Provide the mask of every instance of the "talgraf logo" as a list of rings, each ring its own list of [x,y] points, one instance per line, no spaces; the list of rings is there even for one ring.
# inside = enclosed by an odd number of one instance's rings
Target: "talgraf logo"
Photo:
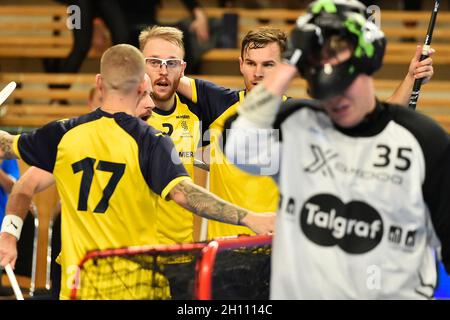
[[[345,204],[338,198],[330,194],[321,194],[312,197],[305,202],[301,210],[300,225],[302,230],[307,238],[318,245],[327,247],[337,245],[344,251],[351,254],[360,254],[368,252],[377,246],[381,241],[383,234],[383,222],[378,212],[368,204],[360,201],[352,201]]]
[[[314,157],[313,163],[306,167],[304,170],[309,173],[313,173],[317,172],[321,170],[325,177],[328,173],[332,177],[334,177],[333,171],[328,164],[329,160],[330,160],[338,156],[338,154],[333,152],[331,149],[324,151],[317,145],[310,145],[312,153]]]

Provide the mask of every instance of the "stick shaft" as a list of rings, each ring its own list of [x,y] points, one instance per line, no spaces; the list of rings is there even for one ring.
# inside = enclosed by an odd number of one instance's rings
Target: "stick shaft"
[[[13,81],[10,82],[10,83],[3,88],[0,92],[0,105],[2,105],[5,100],[9,97],[16,87],[16,83]]]
[[[427,33],[422,51],[422,53],[419,61],[421,61],[428,57],[428,52],[431,44],[434,28],[437,19],[438,9],[439,11],[440,0],[435,0],[434,6],[428,27]],[[416,107],[423,79],[416,79],[414,83],[413,90],[411,95],[409,104],[409,108],[416,109]]]
[[[10,283],[15,294],[17,300],[24,300],[23,296],[14,273],[10,264],[9,264],[5,266],[5,270],[8,276]]]

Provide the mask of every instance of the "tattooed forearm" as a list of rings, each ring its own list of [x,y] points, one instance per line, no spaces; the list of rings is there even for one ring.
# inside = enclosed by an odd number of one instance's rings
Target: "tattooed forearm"
[[[239,225],[241,224],[241,220],[248,214],[248,211],[224,201],[202,188],[188,181],[182,181],[172,189],[171,194],[172,198],[187,209],[195,213],[196,214],[206,218],[228,223]]]
[[[13,136],[8,133],[4,131],[0,131],[0,157],[4,159],[11,159],[16,158],[15,154],[14,154],[12,146],[13,140]]]

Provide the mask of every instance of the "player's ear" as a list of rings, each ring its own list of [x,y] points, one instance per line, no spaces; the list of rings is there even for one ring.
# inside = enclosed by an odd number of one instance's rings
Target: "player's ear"
[[[240,70],[241,74],[243,74],[243,70],[242,72],[243,68],[243,64],[244,62],[242,57],[239,57],[239,62]]]
[[[102,79],[101,74],[96,74],[96,79],[95,77],[96,83],[96,89],[100,91],[102,93],[103,93],[102,88]]]
[[[143,78],[139,84],[138,91],[139,95],[140,95],[145,92],[146,92],[148,87],[148,83],[150,82],[150,79],[148,75],[144,73],[144,77]]]
[[[185,60],[183,64],[182,63],[181,77],[185,76],[185,70],[187,66],[187,62]]]

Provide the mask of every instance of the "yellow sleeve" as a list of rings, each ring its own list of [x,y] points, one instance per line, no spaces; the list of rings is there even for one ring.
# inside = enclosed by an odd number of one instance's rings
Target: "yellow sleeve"
[[[161,197],[166,200],[170,200],[167,198],[171,190],[179,183],[184,180],[188,180],[187,179],[191,180],[192,179],[188,176],[181,176],[174,179],[166,185],[161,194]]]
[[[196,85],[195,80],[196,79],[192,79],[191,77],[190,82],[191,80],[192,99],[191,97],[192,102],[197,103],[198,101]]]
[[[20,153],[18,146],[18,140],[19,142],[20,135],[15,135],[13,138],[12,146],[14,153],[17,157],[18,158],[20,159],[21,158]]]

